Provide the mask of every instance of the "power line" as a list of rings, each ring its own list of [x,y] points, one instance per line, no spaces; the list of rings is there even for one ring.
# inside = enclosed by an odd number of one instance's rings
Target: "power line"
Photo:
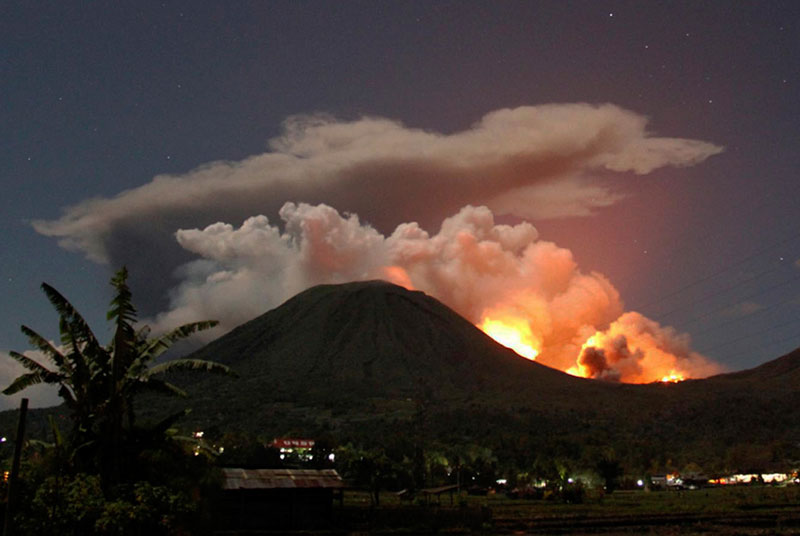
[[[659,303],[671,297],[720,275],[734,268],[739,267],[774,248],[800,238],[800,230],[784,239],[776,241],[763,248],[760,249],[737,262],[730,264],[725,267],[699,279],[694,281],[658,298],[638,307],[638,309],[643,309]]]
[[[731,324],[737,322],[759,315],[774,311],[784,304],[797,300],[800,296],[790,295],[776,303],[774,303],[767,307],[763,307],[757,310],[744,314],[703,330],[693,332],[693,336],[699,336],[716,330]]]
[[[687,308],[717,296],[733,289],[739,288],[743,285],[749,282],[757,279],[762,276],[775,271],[776,267],[773,267],[756,274],[745,280],[735,282],[729,286],[706,294],[698,299],[675,308],[667,312],[656,315],[657,317],[662,318],[673,314]]]
[[[740,212],[740,208],[753,202],[752,198],[744,199],[735,205],[727,208],[727,212],[737,212],[743,217],[767,206],[775,203],[779,200],[772,196],[774,192],[767,191],[760,196],[761,202],[757,204],[753,204],[747,211]],[[664,251],[658,256],[663,256],[668,255],[670,260],[676,258],[676,253],[693,247],[686,244],[688,238],[693,235],[693,231],[685,231],[674,243],[683,244],[670,250]],[[721,234],[720,231],[710,230],[695,237],[693,241],[696,245],[710,237]],[[800,195],[800,186],[793,185],[789,188],[789,192],[780,192],[783,194],[782,199],[786,198],[790,195]]]
[[[794,277],[788,280],[782,282],[749,294],[738,299],[743,300],[747,300],[759,295],[767,293],[799,280],[800,280],[800,273]],[[709,317],[729,307],[730,307],[729,303],[725,305],[701,315],[693,317],[691,320],[701,320]]]
[[[719,348],[727,346],[750,338],[756,335],[762,335],[793,324],[800,322],[800,317],[796,317],[787,322],[780,324],[773,325],[772,327],[755,332],[746,334],[736,338],[723,342],[705,350],[699,350],[703,353],[712,353]]]
[[[777,345],[782,344],[795,339],[800,339],[800,333],[778,340],[774,341],[764,344],[760,344],[760,349],[769,348]],[[725,357],[729,358],[733,358],[741,356],[747,354],[751,354],[754,352],[751,350],[745,350],[737,352],[730,354],[725,354]]]
[[[747,215],[757,211],[782,200],[793,198],[800,194],[800,185],[792,184],[781,188],[780,192],[762,190],[758,202],[754,203],[752,198],[745,199],[725,210],[728,212],[735,212],[744,219]],[[661,257],[668,256],[669,262],[678,257],[676,253],[694,246],[697,247],[709,237],[721,235],[723,231],[717,230],[710,230],[693,238],[691,246],[687,244],[689,237],[693,235],[693,231],[686,231],[672,243],[680,245],[669,250],[661,250]],[[642,309],[649,307],[707,280],[727,270],[723,269],[715,273],[690,283],[667,294],[659,297],[635,308]],[[776,217],[772,221],[781,223],[782,218]],[[749,258],[741,260],[737,265],[746,262]],[[760,252],[756,252],[751,257],[757,256]],[[735,267],[729,265],[726,269],[731,269]],[[749,204],[746,210],[741,209]],[[780,245],[776,243],[772,246]]]

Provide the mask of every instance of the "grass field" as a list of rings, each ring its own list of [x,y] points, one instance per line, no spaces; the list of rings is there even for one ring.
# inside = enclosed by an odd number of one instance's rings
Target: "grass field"
[[[372,533],[418,533],[531,534],[593,534],[616,535],[647,534],[658,535],[691,534],[751,535],[762,534],[800,535],[800,486],[779,487],[743,486],[693,490],[652,492],[642,491],[620,491],[606,495],[595,492],[588,493],[583,504],[562,504],[545,500],[511,500],[500,494],[476,497],[463,494],[453,497],[453,507],[447,494],[441,496],[439,505],[408,505],[389,492],[382,494],[380,507],[368,524],[350,528]],[[366,494],[351,491],[345,494],[345,508],[351,511],[368,510],[370,500]]]

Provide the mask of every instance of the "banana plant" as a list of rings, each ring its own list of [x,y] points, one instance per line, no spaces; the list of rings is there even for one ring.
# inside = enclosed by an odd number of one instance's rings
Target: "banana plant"
[[[114,295],[106,318],[113,324],[114,334],[109,345],[101,345],[86,321],[72,304],[54,288],[44,283],[41,288],[59,315],[60,346],[55,346],[27,325],[21,328],[32,346],[44,356],[41,360],[13,351],[8,354],[28,371],[12,382],[2,393],[10,395],[40,383],[57,385],[59,394],[73,417],[72,446],[94,445],[99,447],[101,477],[113,484],[119,477],[125,436],[132,431],[135,422],[134,397],[146,389],[186,397],[185,391],[164,379],[166,375],[174,372],[191,371],[235,375],[228,366],[211,361],[192,359],[177,359],[154,364],[175,342],[217,325],[216,321],[204,321],[185,324],[157,337],[150,337],[150,329],[146,326],[137,329],[137,314],[127,282],[128,272],[124,267],[111,278]]]

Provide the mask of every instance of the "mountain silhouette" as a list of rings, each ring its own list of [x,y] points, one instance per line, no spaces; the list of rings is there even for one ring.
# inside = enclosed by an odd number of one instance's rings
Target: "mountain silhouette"
[[[435,298],[382,281],[315,286],[217,339],[187,357],[217,360],[232,367],[240,378],[188,374],[173,379],[191,393],[188,399],[150,397],[141,400],[139,412],[145,420],[189,407],[193,410],[180,424],[184,428],[244,432],[267,440],[284,435],[312,437],[330,433],[342,440],[370,441],[402,434],[424,434],[441,441],[483,444],[498,449],[579,452],[588,445],[616,445],[618,450],[634,449],[682,455],[691,460],[720,455],[736,445],[798,444],[800,436],[800,349],[753,369],[673,384],[634,385],[577,378],[524,358],[498,343]]]

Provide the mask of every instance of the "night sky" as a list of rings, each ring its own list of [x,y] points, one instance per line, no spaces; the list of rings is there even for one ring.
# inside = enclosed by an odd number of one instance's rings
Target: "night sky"
[[[237,162],[275,149],[268,142],[285,133],[284,121],[299,114],[324,114],[346,123],[373,116],[398,122],[408,128],[446,136],[470,129],[487,114],[500,109],[568,103],[610,104],[648,120],[646,131],[658,137],[700,140],[717,148],[699,162],[660,166],[646,173],[589,168],[586,178],[613,195],[583,216],[496,214],[498,221],[514,224],[528,219],[545,239],[572,251],[582,272],[602,272],[619,292],[626,307],[692,336],[692,348],[732,371],[756,366],[800,346],[800,217],[797,172],[800,167],[800,2],[769,2],[383,2],[214,2],[5,3],[0,20],[0,78],[2,82],[0,173],[4,185],[0,274],[0,350],[29,348],[18,326],[24,323],[55,339],[57,320],[39,286],[43,280],[58,288],[81,310],[103,339],[108,338],[104,317],[111,291],[107,282],[119,258],[130,264],[134,296],[144,317],[165,311],[168,293],[181,281],[174,268],[195,258],[184,250],[161,252],[163,237],[150,242],[146,233],[158,228],[171,238],[174,222],[199,228],[221,220],[236,226],[259,211],[169,215],[142,213],[147,222],[126,221],[108,232],[111,266],[89,260],[84,252],[59,248],[59,237],[36,232],[32,222],[57,222],[67,209],[92,198],[110,198],[165,175],[182,176],[213,161]],[[375,212],[359,212],[362,220],[388,235],[400,222],[417,221],[433,234],[442,218],[434,209],[419,215],[401,208],[381,218],[381,200]],[[325,202],[342,211],[353,211],[344,194],[322,199],[307,188],[309,198],[264,198],[271,202]],[[445,188],[425,202],[455,207]],[[490,203],[476,196],[471,204]]]

